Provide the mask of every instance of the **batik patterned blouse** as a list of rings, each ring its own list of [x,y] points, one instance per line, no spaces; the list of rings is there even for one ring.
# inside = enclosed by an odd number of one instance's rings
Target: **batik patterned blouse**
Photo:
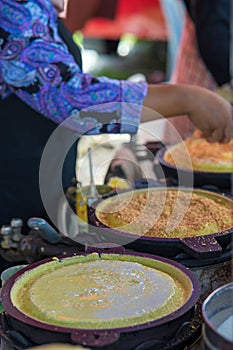
[[[79,134],[95,134],[103,132],[124,133],[136,133],[140,120],[140,115],[143,101],[147,91],[147,84],[116,80],[103,77],[96,78],[92,75],[83,73],[68,50],[58,33],[57,24],[57,14],[50,0],[0,0],[0,95],[3,100],[13,93],[35,110],[58,124],[68,120],[67,126],[73,129]],[[87,110],[91,113],[82,113]]]

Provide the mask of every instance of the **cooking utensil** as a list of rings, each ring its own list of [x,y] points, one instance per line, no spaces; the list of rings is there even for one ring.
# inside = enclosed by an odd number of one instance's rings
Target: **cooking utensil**
[[[216,186],[218,188],[223,189],[230,189],[232,183],[233,177],[233,173],[215,172],[201,171],[193,170],[175,166],[165,161],[164,156],[167,149],[166,147],[163,147],[156,153],[156,157],[162,168],[164,173],[165,178],[171,178],[175,179],[180,186],[187,186],[189,187],[193,185],[196,187],[200,187],[208,185]],[[193,181],[193,183],[190,182]]]
[[[1,293],[3,306],[8,320],[16,332],[19,332],[34,344],[41,344],[55,342],[59,342],[74,343],[82,345],[104,348],[106,350],[115,349],[132,350],[147,340],[153,339],[157,338],[158,342],[164,343],[164,337],[166,336],[171,339],[184,322],[185,322],[191,317],[200,294],[200,284],[192,272],[180,264],[162,257],[153,256],[146,254],[125,252],[118,254],[113,254],[109,251],[103,254],[99,253],[101,258],[108,258],[109,253],[117,260],[127,260],[135,263],[140,262],[145,264],[151,261],[156,262],[161,267],[161,271],[166,271],[169,275],[176,276],[189,292],[189,296],[185,303],[177,310],[163,317],[150,322],[139,324],[135,326],[106,329],[80,329],[57,326],[47,323],[41,322],[29,317],[19,310],[12,304],[11,295],[11,291],[15,283],[19,278],[23,278],[25,273],[41,265],[46,267],[46,263],[53,261],[53,259],[48,259],[30,265],[18,272],[7,281],[4,285]],[[72,256],[64,256],[58,259],[67,259]],[[75,255],[84,255],[79,253]]]
[[[90,180],[90,197],[92,198],[96,198],[94,199],[98,198],[98,195],[95,188],[94,178],[93,174],[93,170],[92,157],[91,148],[88,148],[88,154],[89,164]]]
[[[110,227],[102,222],[98,214],[105,210],[104,209],[109,201],[111,201],[113,197],[109,198],[96,204],[94,209],[92,208],[90,212],[90,221],[102,235],[104,235],[108,241],[123,245],[130,249],[161,255],[167,257],[174,257],[183,252],[187,253],[193,257],[198,258],[211,258],[220,256],[222,253],[223,247],[227,246],[232,240],[233,227],[222,232],[216,232],[211,234],[192,237],[176,238],[166,238],[143,236],[124,232],[119,229]],[[233,200],[225,196],[210,191],[195,189],[195,190],[188,188],[182,188],[182,191],[191,192],[217,200],[224,203],[230,203],[233,207]],[[143,193],[143,191],[153,191],[156,195],[156,191],[177,191],[180,189],[171,187],[167,188],[155,188],[136,190],[136,193]],[[117,194],[120,199],[122,196],[122,202],[124,202],[125,193]],[[127,194],[133,195],[134,191],[128,191]]]
[[[222,286],[216,290],[211,293],[206,299],[203,304],[202,308],[202,312],[204,320],[203,327],[203,337],[206,350],[231,350],[233,347],[233,282]]]

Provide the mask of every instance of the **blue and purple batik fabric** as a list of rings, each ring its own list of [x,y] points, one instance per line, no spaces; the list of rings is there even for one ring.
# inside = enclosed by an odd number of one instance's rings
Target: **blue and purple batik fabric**
[[[69,52],[66,45],[59,36],[57,28],[57,15],[50,0],[0,0],[0,94],[3,99],[12,94],[16,95],[27,104],[41,114],[59,124],[68,118],[72,120],[68,126],[75,129],[77,133],[82,134],[86,132],[93,134],[101,132],[103,128],[103,120],[105,125],[105,132],[124,132],[135,133],[139,124],[142,105],[147,91],[147,84],[115,80],[104,77],[96,78],[89,74],[84,74]],[[80,111],[87,110],[93,112],[86,117]]]

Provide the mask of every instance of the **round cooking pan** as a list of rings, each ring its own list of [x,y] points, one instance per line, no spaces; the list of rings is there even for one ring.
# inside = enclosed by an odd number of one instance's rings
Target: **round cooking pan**
[[[166,238],[146,236],[141,236],[137,234],[129,233],[120,228],[114,228],[103,223],[100,218],[100,213],[105,210],[106,206],[114,200],[114,196],[99,202],[95,206],[95,208],[90,208],[90,221],[95,226],[97,231],[99,230],[101,234],[105,236],[107,241],[122,245],[123,245],[129,249],[149,253],[156,254],[170,258],[173,258],[182,253],[186,253],[195,258],[202,259],[219,257],[222,253],[223,249],[230,244],[232,237],[233,229],[233,225],[227,230],[220,232],[215,232],[211,234],[180,238]],[[141,193],[149,191],[153,192],[160,191],[185,191],[189,193],[193,193],[219,201],[223,203],[228,203],[233,207],[233,201],[230,197],[206,190],[185,188],[170,187],[166,188],[161,187],[157,188],[142,189],[134,191],[130,191],[118,194],[118,198],[124,202],[124,197],[129,195],[131,196],[135,193]]]
[[[116,349],[131,350],[138,348],[145,342],[154,340],[156,344],[164,345],[164,338],[171,339],[184,322],[190,319],[195,309],[195,307],[200,295],[200,284],[193,273],[182,265],[178,263],[165,258],[139,253],[131,253],[124,251],[118,254],[113,253],[109,250],[101,253],[99,249],[98,253],[77,254],[49,259],[34,263],[19,271],[6,282],[3,287],[1,293],[2,303],[8,323],[12,325],[14,332],[20,334],[35,345],[55,342],[72,343],[93,347],[96,349],[112,350]],[[83,259],[82,262],[102,259],[107,260],[126,261],[138,265],[148,266],[168,275],[181,286],[185,291],[185,297],[178,308],[162,317],[147,322],[129,326],[116,328],[98,329],[81,329],[51,324],[28,316],[13,304],[12,298],[12,292],[17,282],[28,278],[30,273],[38,275],[38,269],[44,274],[48,271],[52,275],[53,271],[70,263],[71,259],[79,259]],[[65,301],[57,299],[58,305]],[[132,287],[139,290],[139,287]],[[63,286],[65,282],[61,280]]]
[[[183,186],[187,186],[189,187],[193,185],[196,187],[210,186],[214,186],[220,189],[229,189],[230,192],[233,177],[232,176],[233,174],[229,172],[219,172],[201,171],[188,169],[176,166],[169,163],[164,159],[165,152],[167,151],[167,147],[163,147],[156,153],[156,157],[162,168],[164,173],[165,178],[171,178],[175,180],[179,185]]]

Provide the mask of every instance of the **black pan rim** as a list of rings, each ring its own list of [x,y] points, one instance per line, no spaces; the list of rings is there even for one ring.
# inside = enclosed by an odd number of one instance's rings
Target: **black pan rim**
[[[195,174],[200,175],[223,177],[228,177],[230,178],[232,174],[232,172],[216,172],[196,170],[191,169],[177,166],[171,164],[166,161],[165,162],[164,155],[168,148],[175,145],[169,145],[169,147],[168,147],[165,146],[159,149],[156,154],[156,158],[157,158],[160,164],[175,171],[180,171],[185,172],[191,174],[193,173],[195,176]]]

